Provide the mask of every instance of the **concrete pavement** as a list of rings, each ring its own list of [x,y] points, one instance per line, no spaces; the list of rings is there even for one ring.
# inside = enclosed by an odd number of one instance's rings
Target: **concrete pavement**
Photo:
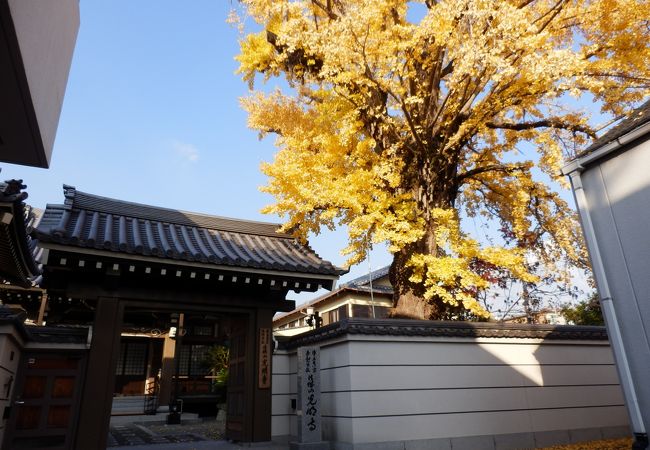
[[[239,445],[223,441],[215,441],[207,440],[203,441],[180,443],[150,444],[109,447],[110,450],[209,450],[242,450],[248,448],[256,450],[288,450],[289,444],[260,443],[248,445]]]
[[[177,431],[172,433],[156,434],[146,427],[147,423],[164,423],[165,414],[160,414],[149,416],[141,415],[128,415],[112,416],[107,444],[109,450],[241,450],[246,447],[258,450],[285,450],[289,448],[288,444],[267,443],[245,444],[236,444],[224,441],[209,440],[203,436],[190,432]],[[195,415],[183,413],[183,423],[191,423],[202,422]]]

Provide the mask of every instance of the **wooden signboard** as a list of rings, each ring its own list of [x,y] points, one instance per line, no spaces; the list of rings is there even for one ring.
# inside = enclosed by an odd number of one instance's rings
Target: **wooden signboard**
[[[258,385],[258,389],[267,389],[271,387],[271,347],[272,333],[270,328],[260,328],[259,333],[259,339],[258,358],[259,362]]]

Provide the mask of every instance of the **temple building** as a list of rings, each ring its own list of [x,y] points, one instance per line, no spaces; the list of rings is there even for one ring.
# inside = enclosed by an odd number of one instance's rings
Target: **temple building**
[[[51,329],[64,334],[66,330],[87,330],[87,351],[76,353],[73,365],[62,347],[56,363],[46,363],[63,371],[72,384],[64,391],[69,400],[64,413],[57,404],[57,383],[18,383],[13,398],[35,398],[15,407],[8,421],[5,442],[17,446],[27,430],[32,438],[58,415],[56,425],[66,432],[53,439],[51,429],[40,438],[42,444],[59,439],[65,448],[104,449],[114,397],[144,396],[143,413],[154,413],[161,404],[209,415],[227,397],[226,437],[243,443],[271,440],[271,392],[272,318],[275,313],[294,310],[294,302],[286,300],[287,291],[315,291],[320,288],[332,289],[342,270],[323,260],[310,248],[289,235],[278,233],[278,225],[191,213],[101,197],[64,186],[64,201],[60,204],[48,204],[34,228],[34,218],[14,182],[3,202],[2,277],[6,282],[0,290],[4,306],[27,317],[28,329]],[[23,380],[38,372],[29,361],[39,360],[23,350],[15,379]]]

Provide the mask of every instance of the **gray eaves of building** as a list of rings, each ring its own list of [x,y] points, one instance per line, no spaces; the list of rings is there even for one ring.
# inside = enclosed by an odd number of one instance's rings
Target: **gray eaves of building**
[[[627,144],[649,133],[650,131],[650,99],[642,105],[592,143],[589,147],[579,154],[562,169],[562,174],[567,175],[576,170],[582,170],[583,167],[588,165],[607,156],[620,149]]]
[[[320,275],[337,278],[344,271],[319,257],[308,245],[301,243],[291,235],[279,233],[277,224],[240,220],[194,213],[140,204],[103,197],[78,191],[74,187],[64,185],[65,203],[56,205],[48,204],[35,233],[44,247],[50,243],[63,245],[70,248],[91,249],[116,253],[147,256],[167,260],[180,260],[218,265]]]

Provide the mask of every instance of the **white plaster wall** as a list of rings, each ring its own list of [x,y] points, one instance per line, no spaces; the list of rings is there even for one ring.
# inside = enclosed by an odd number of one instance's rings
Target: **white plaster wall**
[[[530,339],[427,338],[349,335],[321,347],[323,421],[324,439],[353,444],[445,438],[614,427],[627,425],[627,417],[610,349],[605,341],[545,341]],[[295,397],[295,354],[284,352],[274,356],[273,436],[295,435],[294,411],[290,406],[290,399]]]
[[[17,339],[13,325],[2,325],[0,328],[0,418],[6,407],[11,405],[10,403],[16,381],[16,373],[20,358],[20,348],[16,340]],[[2,443],[6,425],[6,420],[0,420],[0,444]],[[11,389],[7,391],[7,383],[11,382]]]

